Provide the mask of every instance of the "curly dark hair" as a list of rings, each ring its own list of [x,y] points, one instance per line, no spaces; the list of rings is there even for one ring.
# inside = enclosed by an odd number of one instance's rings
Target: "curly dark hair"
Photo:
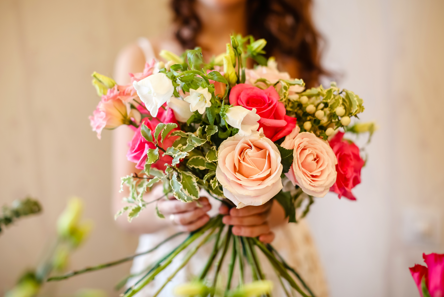
[[[311,12],[312,4],[312,0],[247,0],[247,32],[257,39],[264,38],[268,41],[265,50],[268,56],[275,55],[279,55],[295,59],[298,65],[297,71],[309,87],[316,85],[322,76],[331,76],[331,73],[324,68],[321,63],[321,57],[322,53],[321,46],[324,42],[323,38],[317,30],[313,22]],[[183,48],[193,48],[197,46],[196,41],[198,35],[202,27],[202,25],[198,15],[194,8],[194,4],[197,0],[171,0],[171,7],[173,11],[173,19],[176,26],[175,36]]]

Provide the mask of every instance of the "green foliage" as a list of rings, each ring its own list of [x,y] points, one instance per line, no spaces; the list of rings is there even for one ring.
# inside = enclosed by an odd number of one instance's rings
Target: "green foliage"
[[[283,166],[283,173],[287,173],[289,170],[293,162],[293,150],[291,150],[284,148],[279,145],[277,145],[277,147],[280,153],[281,157],[281,162]]]
[[[142,124],[142,126],[141,133],[145,140],[152,143],[153,141],[153,139],[151,131],[145,124]]]
[[[41,205],[38,201],[31,198],[27,198],[22,200],[15,200],[11,206],[3,206],[0,213],[0,234],[2,231],[2,227],[5,227],[15,222],[19,218],[31,215],[40,213],[42,209]]]
[[[289,218],[289,222],[297,222],[296,219],[296,213],[295,202],[293,198],[289,192],[280,191],[274,198],[275,199],[279,202],[283,208],[285,212],[285,216]]]

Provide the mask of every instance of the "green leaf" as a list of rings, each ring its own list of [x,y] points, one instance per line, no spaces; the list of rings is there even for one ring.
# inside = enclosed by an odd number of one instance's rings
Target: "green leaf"
[[[203,133],[204,128],[203,126],[199,126],[195,133],[195,135],[198,135],[196,136],[202,139],[206,138],[205,137]]]
[[[197,183],[197,179],[191,172],[183,171],[181,173],[181,179],[183,190],[184,193],[189,196],[196,200],[199,198],[199,189]]]
[[[210,187],[209,191],[211,195],[212,194],[214,196],[223,199],[221,198],[225,198],[223,191],[221,186],[216,187],[215,189],[211,189]]]
[[[152,175],[152,176],[160,178],[160,179],[165,177],[165,173],[164,175],[163,171],[160,170],[155,168],[152,168],[150,171],[150,175]]]
[[[142,124],[142,126],[141,133],[145,140],[152,143],[153,141],[151,130],[144,124]]]
[[[173,195],[175,198],[184,202],[189,202],[193,201],[193,198],[190,196],[184,193],[182,186],[182,185],[177,179],[177,173],[174,173],[173,176],[170,181],[170,186],[173,193]]]
[[[145,162],[143,171],[142,172],[148,175],[150,175],[151,168],[151,164],[148,163],[148,157],[146,161],[147,162]]]
[[[206,115],[210,124],[210,125],[214,125],[215,120],[217,115],[216,108],[214,105],[209,106],[211,107],[206,108]]]
[[[424,275],[421,282],[421,288],[423,297],[431,297],[431,296],[427,287],[426,281],[426,277]]]
[[[208,125],[210,126],[206,126],[206,128],[207,140],[209,141],[211,140],[211,136],[218,132],[218,127],[213,125]]]
[[[223,83],[227,85],[228,85],[228,83],[224,76],[219,72],[217,71],[212,71],[206,75],[211,80]]]
[[[215,171],[211,171],[205,175],[203,179],[204,183],[205,182],[210,178],[214,176],[216,174]]]
[[[218,133],[218,137],[222,139],[224,139],[228,138],[231,134],[231,128],[229,128],[225,131],[219,130]]]
[[[123,190],[123,185],[125,185],[129,187],[130,187],[132,182],[133,182],[133,177],[130,175],[126,176],[121,178],[121,183],[120,192],[124,191]]]
[[[156,162],[159,158],[159,149],[157,148],[155,149],[149,148],[147,154],[147,161],[145,161],[149,164],[152,164]]]
[[[296,211],[294,203],[294,200],[289,192],[286,192],[280,191],[274,198],[280,203],[283,208],[285,212],[285,217],[287,218],[288,217],[289,218],[289,222],[297,222],[296,219]]]
[[[216,165],[212,163],[207,162],[207,161],[204,157],[198,156],[194,156],[189,159],[187,163],[187,166],[201,170],[205,170],[207,169],[212,170],[216,170]]]
[[[124,213],[131,207],[128,206],[126,206],[124,207],[117,212],[114,217],[115,220]]]
[[[217,150],[215,146],[213,146],[206,154],[206,159],[210,162],[216,162],[217,160]]]
[[[211,187],[213,190],[217,188],[219,184],[219,183],[216,177],[214,177],[211,181],[210,183]]]
[[[183,138],[188,138],[188,136],[189,134],[181,130],[178,130],[173,132],[172,131],[171,136],[179,136]]]
[[[164,129],[165,125],[166,124],[160,123],[158,124],[157,125],[155,129],[154,136],[154,138],[157,142],[158,140],[158,138],[162,130]]]
[[[198,137],[192,134],[190,134],[187,141],[188,143],[189,144],[195,146],[193,147],[197,147],[203,145],[206,141],[207,140]]]
[[[155,184],[161,180],[161,178],[159,177],[155,177],[153,178],[148,181],[147,182],[146,186],[148,187],[152,187]]]
[[[177,124],[173,123],[167,123],[165,127],[161,133],[161,141],[163,142],[166,137],[170,131],[174,129],[175,128],[177,128]]]
[[[200,69],[201,64],[203,63],[203,59],[202,52],[200,48],[198,48],[194,50],[188,50],[186,51],[187,55],[187,61],[191,68],[192,69]]]
[[[163,219],[166,217],[159,211],[158,206],[158,205],[156,202],[156,206],[155,210],[156,208],[156,213],[159,218]]]
[[[128,214],[128,221],[131,222],[134,218],[138,217],[139,214],[142,209],[140,206],[134,206],[134,208],[133,206]]]
[[[312,196],[308,196],[309,201],[306,207],[301,216],[301,218],[303,218],[309,213],[311,205],[314,203],[314,198]]]
[[[277,147],[281,155],[281,162],[283,166],[283,173],[288,173],[289,170],[293,162],[293,150],[291,150],[284,148],[279,145],[277,145]]]

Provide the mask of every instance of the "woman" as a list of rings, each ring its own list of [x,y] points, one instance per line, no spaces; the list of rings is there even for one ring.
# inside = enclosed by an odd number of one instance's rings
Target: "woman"
[[[311,0],[296,0],[290,1],[276,0],[172,0],[171,4],[174,14],[174,25],[158,39],[142,39],[122,51],[117,60],[115,79],[122,84],[129,83],[128,73],[141,72],[146,61],[157,57],[156,53],[163,49],[179,54],[188,48],[201,47],[206,59],[224,52],[231,32],[239,33],[245,36],[250,34],[257,38],[264,38],[268,41],[265,51],[279,60],[281,71],[287,71],[292,77],[303,78],[308,87],[317,84],[320,76],[327,73],[320,64],[318,43],[320,38],[312,23],[310,12]],[[243,236],[258,237],[262,242],[274,244],[286,258],[303,276],[318,296],[326,296],[326,288],[319,262],[308,230],[304,222],[288,225],[282,207],[273,201],[259,207],[249,207],[229,210],[223,206],[219,208],[219,212],[226,215],[223,220],[224,224],[233,225],[233,234]],[[178,230],[190,232],[202,227],[217,211],[207,198],[203,197],[199,201],[202,207],[197,207],[197,203],[185,203],[175,200],[159,200],[158,210],[168,218],[164,220],[156,218],[153,204],[130,224],[123,218],[117,220],[126,230],[140,234],[139,251],[147,250]],[[136,171],[134,165],[123,158],[128,149],[127,143],[133,138],[133,132],[127,127],[121,127],[116,131],[114,140],[115,180],[116,188],[113,192],[118,193],[118,181],[120,177]],[[189,263],[183,273],[175,278],[176,284],[191,280],[193,275],[197,274],[204,263],[202,259],[208,256],[209,251],[204,250],[199,252],[199,258]],[[162,250],[143,258],[137,258],[134,263],[133,272],[141,271],[166,251]],[[157,185],[144,199],[149,200],[162,196],[162,187]],[[155,290],[156,284],[150,284],[143,292],[144,296],[151,296]],[[122,195],[115,195],[114,202],[116,211],[121,208]],[[160,296],[171,296],[171,288],[167,287]],[[174,243],[170,243],[164,249],[171,249],[180,239]],[[274,273],[268,273],[267,278],[274,280]],[[168,276],[168,270],[161,274]],[[276,279],[276,292],[279,290]],[[162,276],[155,279],[160,280]]]

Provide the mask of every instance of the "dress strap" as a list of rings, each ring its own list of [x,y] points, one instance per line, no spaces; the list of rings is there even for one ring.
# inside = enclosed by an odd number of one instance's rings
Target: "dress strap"
[[[137,41],[138,45],[144,54],[146,61],[151,61],[152,59],[156,59],[156,54],[155,56],[154,51],[150,41],[147,38],[143,37],[139,37]]]

